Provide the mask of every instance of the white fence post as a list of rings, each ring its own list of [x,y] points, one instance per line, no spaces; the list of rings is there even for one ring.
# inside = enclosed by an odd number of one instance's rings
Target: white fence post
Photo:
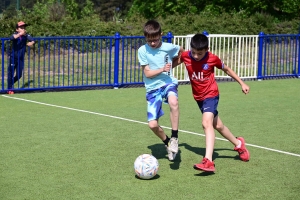
[[[243,79],[248,79],[257,78],[258,48],[258,35],[238,35],[216,34],[208,34],[209,42],[209,51],[217,55],[221,58],[223,62],[231,68]],[[182,46],[186,50],[190,50],[190,40],[195,34],[190,34],[185,36],[174,36],[173,43]],[[181,82],[189,80],[185,66],[182,64],[173,69],[173,73]],[[220,70],[215,70],[215,78],[231,78]]]

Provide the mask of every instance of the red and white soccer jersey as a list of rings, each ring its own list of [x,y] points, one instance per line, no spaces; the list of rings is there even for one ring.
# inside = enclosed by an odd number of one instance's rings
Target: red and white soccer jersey
[[[219,95],[218,85],[217,84],[214,75],[214,67],[221,69],[224,67],[224,63],[221,61],[219,57],[215,55],[210,52],[207,52],[203,59],[199,60],[201,61],[196,61],[192,56],[190,51],[184,51],[181,56],[181,60],[185,65],[188,72],[189,78],[191,83],[194,99],[197,101],[202,101],[207,98],[215,97],[215,96]]]

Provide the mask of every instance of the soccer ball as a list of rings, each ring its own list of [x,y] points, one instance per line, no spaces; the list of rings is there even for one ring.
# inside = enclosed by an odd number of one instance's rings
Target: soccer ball
[[[157,173],[159,169],[159,165],[158,161],[153,155],[147,154],[143,154],[139,156],[138,156],[135,161],[134,164],[134,169],[137,176],[142,179],[150,179],[154,177]]]

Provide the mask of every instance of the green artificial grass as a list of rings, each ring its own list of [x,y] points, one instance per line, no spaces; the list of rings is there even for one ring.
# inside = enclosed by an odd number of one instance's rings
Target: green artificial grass
[[[235,135],[244,137],[251,155],[249,163],[240,161],[231,143],[220,139],[220,134],[216,133],[215,151],[213,156],[217,171],[213,174],[193,170],[193,165],[201,160],[205,152],[205,142],[201,122],[201,114],[192,96],[190,85],[179,85],[180,122],[179,141],[180,152],[174,162],[168,161],[164,145],[149,129],[146,122],[145,88],[128,88],[113,90],[97,90],[62,92],[28,93],[0,96],[0,199],[6,200],[87,199],[281,199],[295,199],[299,197],[300,159],[299,120],[300,106],[299,79],[285,79],[281,80],[253,81],[246,82],[251,87],[249,95],[243,94],[239,85],[234,82],[219,82],[220,94],[219,114],[224,123]],[[133,167],[133,163],[137,156],[144,153],[151,153],[159,160],[160,168],[157,176],[150,180],[143,180],[136,178]],[[171,134],[168,105],[163,105],[165,114],[160,121],[167,134]]]

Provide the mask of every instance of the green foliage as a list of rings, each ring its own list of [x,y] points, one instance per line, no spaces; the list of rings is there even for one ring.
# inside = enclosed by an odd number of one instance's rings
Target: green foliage
[[[92,16],[90,15],[94,14],[94,8],[93,10],[94,4],[92,1],[88,0],[86,0],[86,4],[83,8],[80,13],[81,13],[81,17]]]
[[[300,0],[275,0],[271,1],[267,0],[245,0],[240,4],[244,7],[242,8],[246,10],[251,14],[252,14],[258,11],[270,14],[274,16],[278,16],[282,18],[288,18],[290,19],[295,17],[299,17],[300,4]]]
[[[78,19],[79,15],[78,17],[78,13],[80,13],[79,11],[78,4],[74,1],[76,0],[63,0],[61,1],[65,4],[67,12],[68,12],[70,16],[74,19]]]
[[[166,2],[164,1],[134,1],[133,8],[131,11],[138,7],[143,8],[146,13],[134,14],[132,11],[127,18],[123,18],[122,10],[114,9],[112,20],[108,21],[102,21],[100,16],[94,12],[94,7],[93,0],[84,1],[86,3],[77,4],[75,0],[62,0],[60,4],[55,0],[41,0],[34,4],[33,9],[22,8],[14,17],[10,17],[5,12],[1,14],[0,21],[0,37],[8,37],[15,29],[16,22],[22,20],[31,25],[27,27],[27,31],[36,37],[39,36],[111,36],[118,32],[122,35],[142,35],[142,28],[147,19],[144,15],[153,16],[161,23],[164,34],[170,31],[175,35],[185,35],[203,31],[205,30],[212,34],[239,34],[244,35],[257,34],[262,31],[267,34],[290,33],[298,33],[300,28],[299,17],[291,19],[284,19],[259,11],[249,15],[250,11],[246,7],[233,1],[232,6],[229,12],[226,1],[220,1],[218,6],[214,6],[215,0],[205,6],[199,4],[206,1],[189,2],[188,0],[180,1],[174,0]],[[266,10],[268,6],[265,6],[264,1],[256,2],[253,0],[248,2],[250,5],[255,4],[262,10]],[[294,8],[287,6],[292,4],[285,4],[287,10],[293,11]],[[166,9],[160,9],[162,5]],[[139,6],[135,3],[142,3]],[[171,13],[164,12],[169,10]]]
[[[230,1],[224,0],[196,0],[172,0],[168,1],[158,0],[133,0],[133,4],[129,12],[129,16],[139,14],[143,16],[148,19],[155,18],[159,16],[163,17],[177,13],[183,15],[190,14],[194,14],[204,12],[209,12],[214,14],[219,14],[224,11],[227,13],[235,13],[242,12],[249,17],[257,12],[261,13],[265,13],[285,19],[291,19],[299,16],[300,4],[300,0],[276,0],[272,1],[266,0],[234,0]]]
[[[49,6],[49,20],[52,21],[58,21],[62,19],[66,16],[66,11],[64,6],[60,3],[53,3],[53,4]]]
[[[279,34],[288,33],[293,34],[298,33],[299,23],[298,19],[287,21],[276,22],[276,20],[273,16],[257,13],[250,17],[243,17],[242,13],[231,14],[225,13],[216,16],[206,15],[206,13],[203,13],[199,15],[172,15],[165,18],[158,18],[162,25],[163,33],[170,31],[175,35],[184,35],[191,34],[199,32],[203,32],[205,29],[208,33],[215,34],[230,34],[251,35],[255,35],[262,31],[268,34]]]
[[[151,0],[134,0],[131,8],[129,12],[128,16],[132,16],[137,14],[143,16],[148,19],[152,18],[156,18],[160,16],[165,17],[176,13],[187,14],[196,14],[197,10],[197,7],[193,3],[188,0],[172,0],[168,1],[160,0],[155,1]]]

